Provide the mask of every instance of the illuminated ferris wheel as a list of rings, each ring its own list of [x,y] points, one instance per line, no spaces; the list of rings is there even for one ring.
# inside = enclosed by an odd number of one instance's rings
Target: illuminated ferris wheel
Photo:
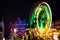
[[[48,29],[50,29],[52,21],[52,15],[50,7],[48,4],[49,3],[43,2],[36,2],[38,3],[34,4],[31,10],[29,19],[30,27],[35,28],[37,28],[41,34],[42,33],[48,32],[47,28]]]

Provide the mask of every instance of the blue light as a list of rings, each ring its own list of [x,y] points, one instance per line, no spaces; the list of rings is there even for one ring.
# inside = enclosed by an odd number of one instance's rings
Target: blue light
[[[15,28],[17,29],[17,33],[18,35],[22,35],[23,36],[25,32],[25,30],[28,25],[29,24],[27,24],[25,19],[23,20],[22,20],[19,18],[17,18],[14,24]]]

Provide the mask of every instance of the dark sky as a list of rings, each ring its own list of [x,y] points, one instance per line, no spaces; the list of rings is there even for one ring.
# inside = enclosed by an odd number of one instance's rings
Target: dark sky
[[[52,13],[53,18],[51,19],[55,20],[60,19],[60,14],[59,10],[60,8],[60,4],[58,0],[29,0],[31,1],[27,0],[21,0],[19,1],[15,0],[17,1],[13,0],[15,1],[9,0],[5,0],[3,1],[4,0],[0,1],[1,2],[0,5],[0,11],[1,9],[0,13],[1,15],[0,16],[4,16],[6,20],[7,19],[8,20],[16,18],[14,17],[19,17],[28,19],[29,14],[32,6],[33,4],[39,1],[47,1],[45,2],[49,3],[50,7],[51,7]]]
[[[9,0],[4,0],[0,1],[0,20],[2,16],[4,17],[5,25],[8,25],[9,22],[12,21],[16,20],[17,17],[22,17],[20,18],[28,20],[30,11],[32,7],[33,4],[39,1],[43,1],[47,2],[50,6],[52,11],[52,19],[53,21],[56,20],[60,19],[60,4],[59,0],[29,0],[31,1],[27,0],[18,0],[20,1],[16,0],[17,1],[13,0],[15,1]]]

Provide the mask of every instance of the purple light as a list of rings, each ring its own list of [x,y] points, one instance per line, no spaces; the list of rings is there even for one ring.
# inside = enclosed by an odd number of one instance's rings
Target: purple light
[[[23,21],[19,18],[18,17],[14,24],[15,29],[16,27],[17,33],[18,35],[23,36],[25,35],[25,31],[26,25],[27,25],[25,20]]]

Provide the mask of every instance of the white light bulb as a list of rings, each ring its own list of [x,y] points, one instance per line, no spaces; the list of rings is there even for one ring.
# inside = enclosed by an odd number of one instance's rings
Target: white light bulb
[[[14,29],[14,32],[17,32],[17,29]]]

